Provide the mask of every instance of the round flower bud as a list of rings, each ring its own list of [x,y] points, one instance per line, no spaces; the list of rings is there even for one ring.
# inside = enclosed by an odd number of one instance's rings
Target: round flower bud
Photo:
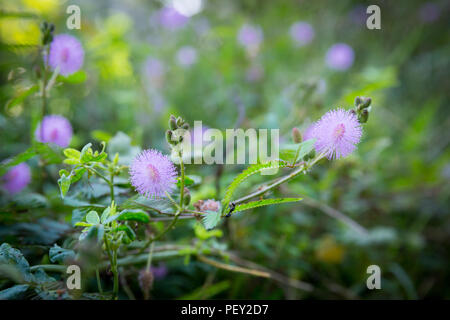
[[[169,127],[171,130],[175,130],[177,129],[176,118],[172,115],[171,114],[169,121]]]
[[[292,130],[292,135],[294,143],[301,143],[302,141],[302,136],[300,130],[298,128],[294,127]]]
[[[364,109],[360,114],[358,119],[360,123],[366,123],[368,120],[369,113],[367,109]]]
[[[191,196],[189,191],[185,186],[184,190],[184,194],[183,201],[184,205],[189,205],[191,200]]]

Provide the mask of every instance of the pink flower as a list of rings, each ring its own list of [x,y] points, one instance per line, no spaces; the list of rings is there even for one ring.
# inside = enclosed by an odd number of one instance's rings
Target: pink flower
[[[21,163],[11,168],[3,177],[4,188],[12,195],[17,193],[21,191],[30,183],[31,179],[31,171],[29,167],[26,163]]]
[[[337,109],[328,112],[312,126],[309,132],[305,132],[305,140],[313,138],[316,138],[315,147],[317,153],[324,153],[328,159],[338,159],[348,155],[354,151],[362,136],[362,129],[356,115],[350,111],[347,111],[343,109]]]
[[[50,46],[48,63],[54,71],[59,66],[59,73],[64,76],[66,76],[74,73],[82,67],[84,58],[84,51],[82,46],[80,42],[74,37],[70,35],[66,34],[61,34],[55,36]]]
[[[170,160],[168,156],[162,154],[158,151],[153,149],[149,149],[143,151],[135,157],[129,169],[131,185],[141,194],[147,197],[157,197],[164,196],[166,192],[170,192],[175,186],[177,173],[174,165]]]
[[[69,121],[65,117],[58,115],[49,115],[44,117],[43,121],[37,126],[35,133],[35,137],[37,141],[45,143],[53,143],[63,148],[68,146],[71,140],[73,133],[71,125]]]

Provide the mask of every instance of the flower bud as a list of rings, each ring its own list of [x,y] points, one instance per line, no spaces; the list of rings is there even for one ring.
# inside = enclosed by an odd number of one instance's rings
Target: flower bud
[[[365,98],[362,104],[362,108],[364,108],[364,109],[369,107],[371,103],[371,99],[372,98],[369,97]]]
[[[166,133],[166,140],[169,144],[174,145],[177,143],[177,142],[172,139],[173,135],[173,132],[171,130],[167,130]]]
[[[354,104],[356,108],[357,107],[361,104],[362,104],[363,101],[362,101],[361,97],[357,96],[355,99],[355,100]]]
[[[176,119],[172,114],[169,119],[169,129],[174,130],[178,129],[177,128]]]
[[[189,126],[190,127],[188,123],[186,121],[182,126],[183,129],[188,130],[189,130]]]
[[[152,290],[154,277],[152,272],[145,269],[139,272],[138,281],[139,281],[139,285],[143,293],[144,297],[147,301],[148,297],[149,299],[151,288]]]
[[[189,191],[185,186],[184,190],[184,194],[183,201],[184,205],[189,205],[191,200],[191,196]]]
[[[180,117],[179,116],[176,120],[176,125],[179,127],[181,127],[184,123],[183,119]]]
[[[358,119],[360,123],[366,123],[368,121],[369,113],[367,109],[366,109],[362,110],[362,111],[359,116],[359,119]]]
[[[292,128],[292,135],[294,143],[301,143],[302,141],[302,136],[300,131],[297,127],[293,127],[295,128]]]

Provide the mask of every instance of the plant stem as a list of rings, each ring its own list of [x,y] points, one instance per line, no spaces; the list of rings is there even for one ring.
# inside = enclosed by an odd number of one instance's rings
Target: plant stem
[[[218,268],[234,272],[238,272],[247,274],[260,277],[269,278],[271,277],[270,273],[262,271],[251,269],[249,269],[237,266],[225,264],[208,258],[204,256],[200,255],[199,254],[198,259],[203,262]]]
[[[180,151],[180,162],[181,178],[180,195],[180,208],[183,208],[184,204],[184,189],[185,179],[184,164],[182,158],[182,154]]]
[[[103,294],[103,290],[102,289],[100,276],[98,266],[96,269],[96,276],[98,289],[100,294]]]
[[[236,205],[237,204],[244,202],[253,198],[259,196],[276,187],[296,177],[296,176],[310,168],[321,159],[325,156],[322,154],[320,154],[310,163],[308,164],[304,163],[297,169],[293,171],[289,174],[281,178],[273,183],[266,186],[248,195],[233,201]]]
[[[115,200],[114,193],[114,174],[115,173],[111,172],[110,177],[110,182],[109,187],[110,185],[111,202],[113,202]]]
[[[168,225],[166,229],[164,229],[161,233],[154,237],[149,238],[149,239],[145,245],[141,248],[140,252],[143,252],[150,244],[159,239],[169,231],[176,223],[180,215],[181,211],[179,210],[178,210],[170,224]]]
[[[119,285],[119,281],[117,265],[117,249],[114,249],[113,252],[113,260],[112,271],[114,279],[113,290],[113,300],[117,300],[118,298]]]

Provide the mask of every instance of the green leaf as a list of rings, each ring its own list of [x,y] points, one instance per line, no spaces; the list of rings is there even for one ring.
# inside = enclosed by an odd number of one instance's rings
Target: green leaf
[[[88,143],[83,147],[81,151],[80,158],[81,162],[86,162],[88,156],[87,155],[89,152],[89,150],[92,154],[92,148],[91,150],[92,143]]]
[[[141,210],[137,209],[125,209],[119,213],[118,220],[121,221],[135,221],[145,223],[149,223],[150,219],[147,213]]]
[[[75,149],[71,148],[66,148],[63,152],[66,157],[69,158],[76,159],[80,159],[81,153],[81,152]]]
[[[38,91],[39,88],[38,85],[34,85],[32,86],[19,92],[18,95],[13,98],[6,103],[6,108],[8,109],[12,108],[17,105],[21,104],[27,97],[34,93]]]
[[[123,231],[128,239],[123,239],[125,244],[127,244],[135,240],[136,238],[135,232],[127,225],[125,224],[123,224],[114,230],[119,231]]]
[[[81,222],[76,222],[75,225],[77,227],[90,227],[93,225],[90,223],[85,222],[79,221]]]
[[[220,220],[221,216],[221,212],[219,211],[206,211],[206,215],[205,213],[203,220],[202,218],[202,222],[206,230],[210,230],[214,228],[218,223]]]
[[[243,181],[251,176],[255,174],[263,171],[277,168],[281,168],[289,166],[290,164],[286,162],[278,160],[273,160],[268,162],[260,164],[255,164],[250,166],[246,169],[234,179],[232,183],[228,187],[224,197],[222,201],[223,207],[224,209],[228,207],[228,205],[232,198],[234,192]]]
[[[98,224],[100,223],[100,219],[97,212],[95,211],[90,211],[86,216],[86,222],[91,224],[94,225]]]
[[[185,176],[184,185],[186,186],[190,186],[197,185],[201,183],[202,179],[200,176],[194,175],[187,175]],[[177,180],[177,187],[180,188],[181,186],[181,177],[178,177]]]
[[[272,199],[267,199],[256,201],[250,202],[243,204],[237,205],[234,210],[233,213],[235,213],[246,210],[252,209],[258,207],[270,205],[274,204],[278,204],[290,202],[297,202],[302,200],[302,198],[270,198]]]
[[[58,180],[58,184],[60,188],[61,196],[63,198],[64,198],[68,191],[70,187],[71,181],[71,177],[64,174]]]
[[[0,291],[0,300],[20,300],[24,298],[26,292],[29,288],[30,286],[26,284],[21,284],[19,285],[15,285],[7,289]]]
[[[101,216],[101,223],[104,224],[105,224],[107,220],[110,216],[110,209],[111,211],[110,207],[106,207]]]
[[[58,262],[62,263],[67,259],[71,259],[75,258],[75,252],[72,250],[67,249],[59,247],[56,243],[49,251],[49,258],[52,263]]]
[[[58,75],[57,80],[66,83],[73,84],[77,84],[85,82],[87,78],[87,75],[85,71],[81,70],[78,71],[68,76],[66,76]]]
[[[20,251],[11,247],[8,243],[3,243],[0,247],[0,274],[2,274],[2,277],[12,278],[17,282],[29,282],[33,280],[33,276],[30,271],[29,263],[28,262]]]
[[[7,172],[9,168],[19,164],[28,160],[35,156],[37,154],[34,148],[30,148],[25,151],[8,160],[1,163],[0,166],[0,176],[2,176]]]
[[[314,149],[314,145],[316,140],[314,137],[314,139],[310,139],[300,143],[298,153],[297,159],[295,159],[295,161],[298,159],[302,159]]]

